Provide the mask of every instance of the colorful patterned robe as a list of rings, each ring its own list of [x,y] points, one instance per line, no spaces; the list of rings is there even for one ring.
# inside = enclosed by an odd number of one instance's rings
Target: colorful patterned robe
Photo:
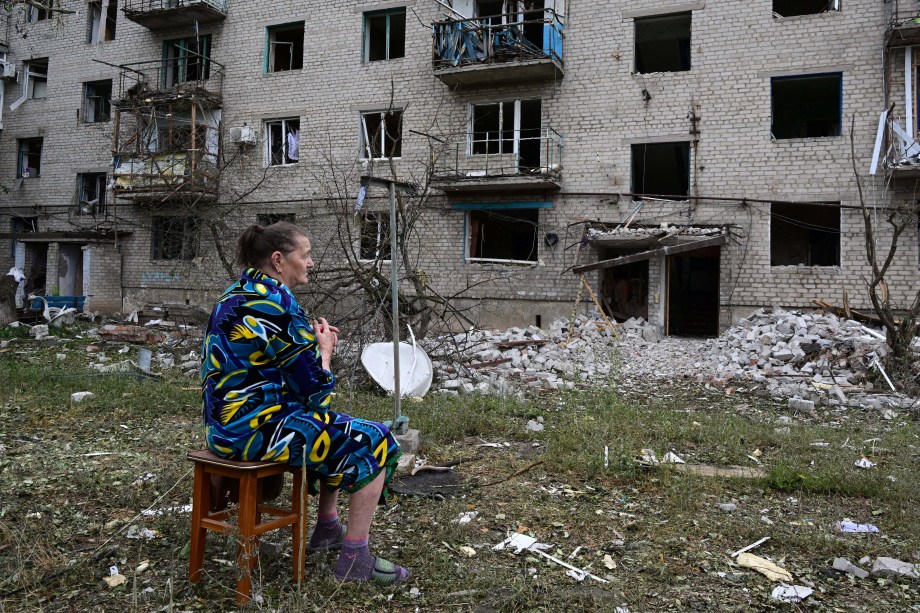
[[[328,410],[335,383],[334,375],[322,367],[320,351],[307,316],[287,287],[257,270],[250,268],[221,296],[210,317],[202,349],[203,416],[207,443],[212,452],[228,459],[244,461],[277,461],[299,466],[305,461],[309,470],[329,486],[355,491],[372,480],[382,468],[387,468],[387,480],[391,477],[400,453],[399,445],[385,426]]]

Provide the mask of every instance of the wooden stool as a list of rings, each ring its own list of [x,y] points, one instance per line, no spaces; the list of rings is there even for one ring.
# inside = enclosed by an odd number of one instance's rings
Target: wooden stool
[[[250,600],[251,584],[251,572],[258,554],[258,535],[290,525],[293,533],[292,549],[293,567],[293,581],[298,582],[303,579],[304,565],[301,555],[301,547],[307,527],[306,515],[301,519],[302,476],[300,469],[286,464],[271,462],[240,462],[223,459],[207,450],[189,452],[187,456],[195,466],[189,572],[190,583],[198,583],[203,565],[207,530],[230,534],[237,530],[240,540],[238,559],[240,577],[237,582],[237,603],[244,604]],[[235,528],[225,521],[229,516],[229,510],[210,512],[211,474],[239,480],[239,499],[237,524]],[[281,474],[291,472],[293,476],[293,496],[290,510],[260,503],[263,478]],[[261,522],[261,514],[273,516],[269,521]]]

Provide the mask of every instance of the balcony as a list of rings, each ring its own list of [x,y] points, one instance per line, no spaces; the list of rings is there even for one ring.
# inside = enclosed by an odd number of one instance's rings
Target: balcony
[[[219,174],[216,157],[200,151],[186,150],[182,151],[128,156],[116,156],[114,166],[114,192],[117,198],[139,204],[153,205],[174,203],[191,204],[206,203],[216,201]]]
[[[542,128],[532,137],[507,134],[503,140],[492,133],[470,133],[454,135],[432,147],[433,178],[431,186],[448,193],[496,192],[507,191],[538,191],[557,190],[561,188],[562,168],[562,140],[559,134],[548,128]]]
[[[886,43],[888,47],[899,47],[920,44],[920,5],[914,0],[890,0],[891,12],[886,37]]]
[[[222,21],[226,18],[226,0],[124,0],[123,12],[126,18],[153,31],[189,27],[193,27],[196,22],[201,25]]]
[[[560,80],[563,76],[563,23],[554,10],[547,9],[468,19],[442,21],[433,23],[433,73],[448,86],[478,87],[502,84]]]
[[[190,52],[186,52],[166,59],[124,64],[120,66],[117,96],[112,103],[112,107],[124,109],[171,104],[188,106],[193,102],[212,108],[219,108],[222,103],[221,94],[223,77],[225,70],[223,65],[214,61],[209,57]]]

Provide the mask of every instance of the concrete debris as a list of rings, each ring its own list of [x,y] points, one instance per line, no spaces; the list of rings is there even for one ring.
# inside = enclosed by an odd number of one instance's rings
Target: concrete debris
[[[83,402],[85,400],[94,398],[95,394],[91,392],[87,391],[77,392],[71,394],[71,400],[76,403]]]
[[[733,503],[723,503],[718,505],[719,509],[725,512],[729,513],[733,512],[737,509],[737,505]]]
[[[869,577],[870,573],[848,561],[847,559],[837,557],[833,562],[833,569],[848,574],[853,575],[861,579],[865,579]]]
[[[917,567],[913,564],[889,557],[877,557],[871,571],[872,575],[878,577],[911,578],[920,578],[920,572]]]
[[[803,586],[787,585],[783,584],[774,588],[770,596],[775,600],[788,603],[799,603],[813,594],[813,589]]]
[[[474,330],[445,339],[460,349],[460,359],[434,361],[435,376],[440,393],[475,393],[522,396],[526,393],[593,385],[616,376],[624,382],[653,379],[692,380],[733,394],[736,389],[755,390],[786,401],[797,416],[817,417],[817,407],[865,408],[896,416],[895,410],[911,407],[913,399],[879,386],[866,374],[875,369],[876,360],[891,353],[882,335],[858,322],[829,313],[788,311],[779,307],[761,309],[724,332],[719,338],[704,340],[662,336],[661,328],[634,317],[619,325],[615,336],[597,313],[555,320],[547,329],[514,327],[503,331]]]
[[[29,334],[37,340],[41,340],[44,338],[49,336],[49,326],[45,324],[40,325],[35,325],[30,328]]]
[[[527,424],[527,429],[536,432],[540,432],[544,430],[544,426],[543,424],[533,420],[529,420]]]

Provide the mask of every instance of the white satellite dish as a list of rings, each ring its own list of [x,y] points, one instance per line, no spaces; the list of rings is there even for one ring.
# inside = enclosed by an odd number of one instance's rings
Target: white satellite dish
[[[421,397],[425,395],[431,386],[433,375],[433,366],[431,360],[424,351],[416,345],[400,342],[399,346],[400,378],[401,397]],[[394,352],[392,343],[374,343],[366,346],[362,352],[361,361],[370,376],[387,392],[394,393]]]

